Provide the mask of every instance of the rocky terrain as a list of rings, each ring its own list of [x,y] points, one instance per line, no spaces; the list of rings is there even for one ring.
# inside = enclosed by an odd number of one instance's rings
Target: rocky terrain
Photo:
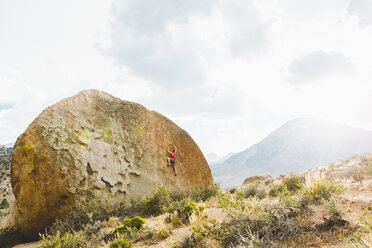
[[[220,182],[223,187],[233,187],[241,184],[245,177],[260,174],[269,174],[273,176],[277,176],[281,174],[296,173],[321,165],[325,165],[354,155],[372,151],[372,132],[370,131],[351,127],[331,122],[315,119],[300,118],[288,122],[270,134],[260,142],[229,158],[224,163],[216,164],[211,167],[215,182]]]
[[[10,175],[11,171],[11,160],[13,148],[4,146],[0,146],[0,203],[6,200],[10,204],[14,203],[14,198],[11,186],[11,179]],[[9,207],[4,207],[6,206],[1,207],[0,205],[0,221],[4,215],[8,213],[9,209]]]

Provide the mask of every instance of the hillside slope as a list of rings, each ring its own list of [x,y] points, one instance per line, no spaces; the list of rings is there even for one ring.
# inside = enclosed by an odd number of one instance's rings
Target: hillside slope
[[[213,175],[216,182],[222,182],[222,187],[228,187],[240,185],[244,179],[248,176],[259,174],[269,174],[273,176],[294,172],[300,172],[319,165],[326,164],[357,154],[372,151],[372,132],[335,123],[322,120],[300,118],[288,122],[270,134],[260,142],[237,154],[231,157],[223,163],[212,166]]]
[[[211,165],[223,163],[235,154],[234,152],[229,152],[229,153],[222,157],[219,156],[213,153],[208,154],[206,157],[208,164]]]

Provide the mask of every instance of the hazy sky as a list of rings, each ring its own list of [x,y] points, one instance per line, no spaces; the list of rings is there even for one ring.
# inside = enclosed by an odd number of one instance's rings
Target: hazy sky
[[[123,99],[138,102],[169,117],[192,135],[205,154],[212,152],[222,155],[231,151],[238,152],[259,141],[265,136],[288,120],[298,117],[312,117],[326,119],[372,130],[372,0],[171,0],[105,0],[68,0],[62,1],[40,0],[0,0],[0,144],[14,141],[43,109],[61,99],[75,94],[84,89],[96,88],[105,91]]]

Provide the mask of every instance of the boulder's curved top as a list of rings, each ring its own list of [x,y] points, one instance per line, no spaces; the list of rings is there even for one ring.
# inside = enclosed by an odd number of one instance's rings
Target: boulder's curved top
[[[211,171],[202,153],[189,134],[161,114],[148,110],[141,105],[116,98],[106,93],[96,90],[86,90],[72,97],[67,98],[46,109],[33,121],[25,132],[18,138],[14,148],[12,167],[12,185],[16,200],[12,212],[11,221],[16,225],[29,237],[36,235],[57,218],[61,218],[85,195],[99,191],[110,192],[120,197],[148,193],[156,186],[163,185],[172,189],[190,189],[206,185],[212,182]],[[167,166],[167,146],[177,146],[177,168],[178,174],[176,177],[171,167]]]

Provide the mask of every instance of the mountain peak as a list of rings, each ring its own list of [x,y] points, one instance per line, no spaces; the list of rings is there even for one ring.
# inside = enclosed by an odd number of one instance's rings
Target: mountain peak
[[[287,122],[267,136],[262,141],[231,157],[224,163],[214,168],[214,175],[217,181],[221,181],[219,177],[223,178],[223,181],[230,180],[235,185],[241,184],[241,180],[249,176],[257,174],[269,174],[275,176],[281,174],[301,172],[313,167],[329,163],[357,154],[372,151],[372,132],[338,123],[320,119],[308,118],[297,118]]]

